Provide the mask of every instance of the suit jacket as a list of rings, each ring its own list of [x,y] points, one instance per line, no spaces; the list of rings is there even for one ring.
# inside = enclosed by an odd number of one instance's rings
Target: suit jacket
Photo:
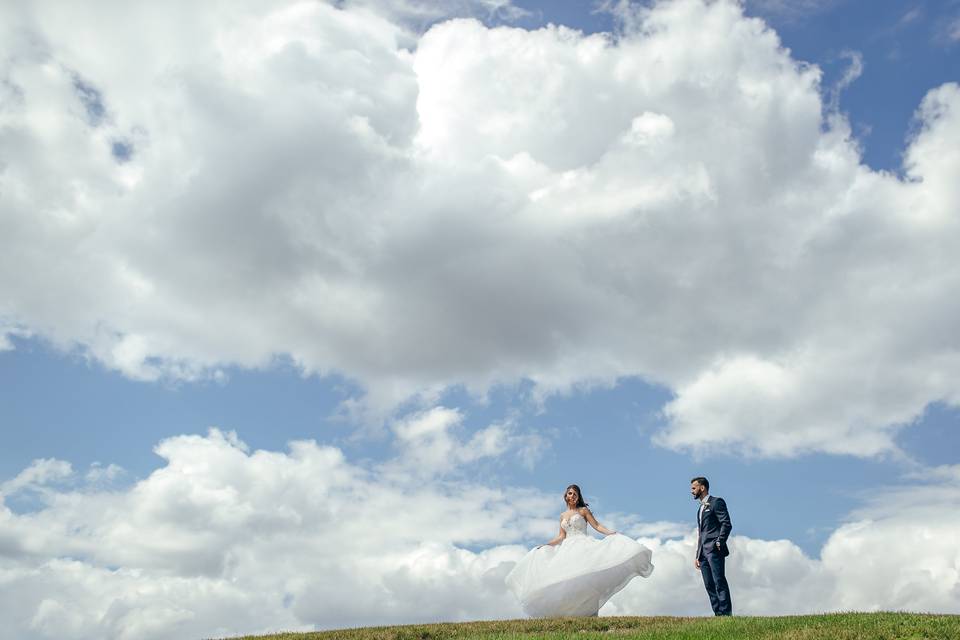
[[[704,554],[717,552],[716,543],[720,543],[719,551],[725,558],[730,553],[726,543],[732,528],[732,523],[724,499],[710,495],[698,523],[698,559],[702,559]]]

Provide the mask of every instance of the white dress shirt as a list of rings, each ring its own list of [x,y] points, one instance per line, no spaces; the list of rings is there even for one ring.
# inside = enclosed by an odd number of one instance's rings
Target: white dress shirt
[[[700,500],[701,504],[698,513],[698,526],[702,528],[702,518],[703,512],[708,503],[709,493]]]

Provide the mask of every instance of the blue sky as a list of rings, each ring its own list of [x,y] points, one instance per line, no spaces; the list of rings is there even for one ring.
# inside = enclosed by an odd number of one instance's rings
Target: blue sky
[[[8,8],[0,119],[0,240],[8,257],[0,266],[0,498],[10,530],[29,539],[36,525],[65,533],[31,555],[25,542],[1,547],[4,570],[55,574],[64,594],[74,587],[56,563],[74,560],[96,577],[88,601],[107,608],[136,569],[151,588],[171,576],[276,593],[280,612],[229,621],[244,596],[225,594],[196,605],[194,622],[169,627],[158,603],[152,632],[231,633],[411,621],[402,593],[456,592],[429,579],[440,565],[457,585],[483,584],[474,608],[424,608],[423,620],[515,616],[501,583],[487,579],[548,533],[565,485],[580,483],[599,517],[658,546],[663,601],[639,584],[606,613],[703,613],[696,582],[679,569],[695,513],[687,481],[706,474],[729,503],[743,563],[735,568],[748,612],[795,613],[764,598],[763,566],[775,577],[803,575],[795,598],[835,588],[808,576],[854,574],[842,557],[872,544],[926,539],[948,523],[926,518],[959,495],[960,314],[954,298],[960,102],[960,3],[951,1],[665,2],[598,8],[584,1],[507,3],[365,2],[237,9],[234,16],[209,14],[190,31],[166,30],[181,9],[132,5],[103,21],[46,3],[31,14]],[[269,588],[246,581],[244,559],[272,552],[242,533],[295,514],[278,536],[310,536],[311,508],[291,498],[331,481],[330,512],[360,510],[377,548],[394,542],[378,523],[388,499],[437,503],[425,518],[397,524],[400,556],[378,561],[396,574],[355,569],[379,557],[367,546],[333,559],[314,549],[321,570],[358,576],[358,588],[386,595],[325,612],[323,590],[278,568]],[[863,586],[861,597],[828,606],[960,611],[953,582],[922,582],[913,601]],[[21,633],[123,633],[130,620],[82,620],[24,597]],[[109,555],[138,522],[169,537],[138,551]],[[208,512],[229,514],[216,540],[180,524]],[[150,23],[157,32],[141,49],[130,39],[128,25]],[[96,519],[132,506],[145,511],[128,522]],[[935,548],[916,563],[960,567]],[[463,513],[507,521],[469,529]],[[305,485],[268,494],[294,477]],[[85,46],[91,34],[111,46]]]
[[[668,391],[630,378],[611,387],[550,398],[543,407],[534,406],[513,390],[496,390],[488,402],[479,403],[455,389],[444,398],[449,405],[466,407],[465,429],[475,431],[516,412],[521,425],[549,433],[548,444],[534,467],[501,463],[474,473],[497,484],[535,486],[548,493],[575,481],[597,501],[598,511],[638,513],[646,519],[684,521],[691,511],[686,482],[695,475],[709,474],[716,489],[736,505],[737,532],[764,538],[788,538],[815,556],[826,537],[868,493],[921,466],[955,465],[960,443],[957,409],[933,404],[916,424],[905,429],[897,440],[905,456],[874,459],[819,454],[772,460],[738,457],[720,449],[704,455],[684,455],[650,444],[650,434],[659,423],[658,409],[670,398]],[[164,463],[152,449],[163,438],[186,433],[204,434],[210,426],[237,432],[250,447],[282,451],[290,440],[313,439],[336,445],[356,459],[386,459],[395,453],[383,434],[358,437],[338,408],[354,387],[341,380],[302,376],[294,367],[282,364],[264,371],[232,370],[226,382],[148,384],[130,380],[75,355],[65,355],[36,340],[26,340],[0,357],[4,422],[12,427],[7,435],[3,461],[4,477],[11,478],[36,458],[58,457],[81,469],[95,463],[121,465],[127,472],[125,483],[141,479]],[[12,506],[30,510],[31,502]]]

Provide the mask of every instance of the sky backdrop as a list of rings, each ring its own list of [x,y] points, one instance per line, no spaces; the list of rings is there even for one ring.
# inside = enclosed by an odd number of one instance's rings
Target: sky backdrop
[[[554,536],[565,486],[578,482],[600,521],[651,546],[656,570],[614,597],[601,615],[710,614],[693,560],[696,508],[688,493],[690,477],[705,474],[730,507],[734,527],[729,575],[737,614],[883,609],[960,613],[960,428],[960,1],[672,0],[639,3],[517,0],[167,3],[0,3],[0,618],[0,638],[170,638],[522,615],[502,579],[525,550]]]

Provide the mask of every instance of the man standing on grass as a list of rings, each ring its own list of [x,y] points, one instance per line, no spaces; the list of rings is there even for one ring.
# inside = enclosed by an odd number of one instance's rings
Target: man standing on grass
[[[699,569],[715,615],[732,615],[732,604],[728,585],[725,575],[725,558],[730,554],[727,544],[732,525],[725,501],[721,498],[709,495],[709,481],[704,476],[691,479],[691,495],[699,502],[698,517],[698,538],[694,566]]]

